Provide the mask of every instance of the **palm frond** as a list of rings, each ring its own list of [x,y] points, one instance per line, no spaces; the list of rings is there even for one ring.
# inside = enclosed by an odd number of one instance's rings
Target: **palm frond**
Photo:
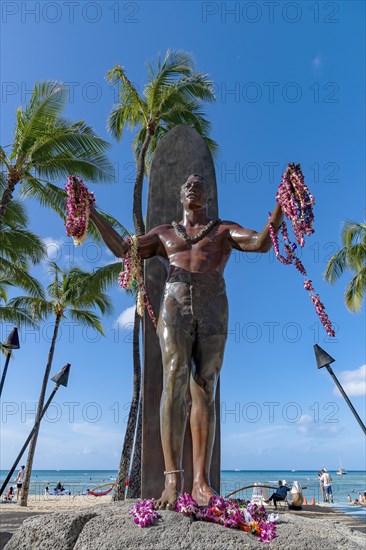
[[[29,261],[35,264],[45,257],[46,253],[46,248],[43,242],[36,234],[24,229],[15,227],[10,229],[5,228],[0,233],[0,254],[11,259],[14,263],[18,260],[25,261]]]
[[[324,279],[331,284],[334,284],[342,275],[348,267],[347,258],[347,249],[345,246],[336,253],[336,254],[332,256],[327,265],[326,269],[324,273]]]
[[[11,299],[7,305],[16,309],[16,310],[21,309],[19,310],[27,311],[29,316],[34,320],[44,320],[53,313],[53,309],[52,302],[46,300],[46,299],[27,296],[20,296]]]
[[[360,271],[366,264],[366,243],[357,243],[347,247],[347,262],[348,268],[354,271]]]
[[[366,245],[366,223],[359,223],[355,221],[350,220],[346,220],[343,225],[341,235],[342,241],[344,245],[348,247],[352,245],[356,241],[361,240]]]
[[[14,263],[7,260],[3,257],[0,257],[0,270],[2,275],[12,280],[14,285],[23,289],[33,296],[36,297],[44,297],[44,292],[41,285],[38,280],[31,276],[24,267],[19,266]]]
[[[31,151],[29,157],[29,165],[36,168],[38,164],[51,161],[58,155],[67,155],[76,159],[81,158],[86,160],[95,156],[101,155],[110,147],[109,143],[96,135],[93,130],[82,121],[72,124],[59,123],[44,131],[42,138],[37,141]],[[106,163],[110,162],[106,159]],[[110,165],[109,170],[112,170]]]
[[[348,285],[345,292],[345,302],[348,309],[354,312],[358,312],[361,310],[363,301],[366,291],[366,267],[363,267],[351,280]]]
[[[90,327],[96,330],[101,334],[104,335],[104,332],[99,317],[94,313],[90,311],[81,310],[73,309],[69,309],[68,314],[70,318],[81,323],[82,325]]]
[[[97,286],[105,290],[109,288],[117,285],[118,276],[122,269],[122,264],[119,260],[118,262],[111,263],[98,269],[93,272],[92,278]]]
[[[9,169],[11,163],[5,150],[0,146],[0,165],[5,166],[6,166],[7,169]]]
[[[147,115],[147,108],[146,104],[139,94],[133,83],[129,80],[124,69],[119,65],[117,65],[107,73],[107,78],[112,85],[119,85],[119,96],[120,104],[125,105],[133,105],[135,110],[139,111],[141,117],[147,125],[148,120]]]
[[[38,323],[28,314],[27,310],[20,308],[16,309],[12,306],[7,305],[1,306],[0,304],[0,320],[3,322],[7,322],[12,323],[21,328],[31,327],[32,328],[38,328]]]
[[[18,109],[17,125],[15,130],[14,147],[10,159],[16,158],[16,167],[21,170],[23,165],[27,158],[32,147],[39,137],[43,136],[44,128],[53,124],[56,122],[66,103],[67,97],[67,89],[63,84],[56,82],[41,82],[35,84],[31,98],[24,111]]]
[[[62,293],[62,284],[63,280],[66,275],[62,270],[57,264],[57,263],[53,261],[49,261],[47,265],[48,275],[52,278],[52,282],[48,285],[47,290],[48,294],[55,300],[60,300]]]
[[[87,158],[76,158],[70,154],[63,153],[54,156],[52,159],[38,162],[37,163],[35,176],[54,181],[65,178],[71,174],[76,174],[81,177],[94,182],[102,181],[107,182],[113,180],[113,168],[108,159],[103,155],[91,155]]]
[[[121,141],[123,134],[123,130],[125,126],[132,129],[139,125],[146,126],[145,122],[145,118],[142,114],[140,109],[136,109],[135,103],[133,102],[131,97],[125,98],[123,104],[122,102],[113,108],[112,111],[107,120],[107,129],[116,140]]]
[[[347,308],[352,311],[357,312],[361,310],[366,288],[366,222],[360,223],[350,220],[346,220],[343,225],[341,235],[342,241],[344,245],[342,249],[333,256],[328,263],[323,277],[332,284],[347,270],[354,272],[354,275],[346,288],[344,297]]]
[[[64,190],[49,182],[45,183],[40,182],[36,177],[29,175],[22,185],[20,193],[24,198],[36,198],[41,205],[52,208],[64,220],[66,213],[66,200],[67,196]]]
[[[7,208],[4,215],[3,222],[3,227],[13,228],[17,227],[26,228],[28,221],[28,216],[25,208],[23,204],[18,200],[12,199]]]
[[[180,50],[176,51],[167,50],[163,63],[160,60],[160,55],[158,56],[157,69],[156,71],[151,63],[148,64],[148,70],[149,82],[146,86],[144,92],[150,112],[156,112],[159,108],[161,101],[161,97],[167,89],[173,86],[182,75],[189,76],[193,70],[193,61],[191,55]]]
[[[215,95],[212,81],[209,79],[208,75],[199,74],[195,74],[188,77],[179,79],[175,84],[165,88],[161,91],[159,104],[156,108],[158,112],[162,112],[176,103],[188,103],[192,101],[198,102],[196,100],[212,102],[215,101]]]

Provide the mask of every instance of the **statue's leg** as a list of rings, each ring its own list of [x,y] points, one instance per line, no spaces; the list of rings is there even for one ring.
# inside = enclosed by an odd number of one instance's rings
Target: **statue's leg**
[[[193,482],[192,495],[198,504],[203,506],[208,504],[210,498],[215,494],[210,485],[210,470],[215,432],[215,398],[217,382],[222,364],[226,337],[222,335],[208,337],[201,341],[196,342],[193,352],[194,365],[190,379],[190,390],[192,402],[190,417],[190,423],[192,438],[193,464]]]
[[[156,505],[157,508],[173,508],[183,485],[182,464],[183,446],[189,408],[189,380],[193,341],[194,336],[187,326],[190,321],[189,317],[183,318],[177,308],[176,297],[169,295],[162,305],[158,331],[162,355],[163,371],[163,388],[160,411],[161,438],[166,472],[174,472],[165,474],[165,487],[161,496]],[[180,289],[175,287],[175,295]],[[174,318],[174,325],[170,322]],[[184,287],[181,292],[185,293]]]

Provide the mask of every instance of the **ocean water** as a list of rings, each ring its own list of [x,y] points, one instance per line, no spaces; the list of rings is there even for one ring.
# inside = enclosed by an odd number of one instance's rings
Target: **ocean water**
[[[310,503],[313,497],[317,503],[322,501],[317,472],[312,470],[305,471],[273,470],[222,470],[221,475],[221,495],[225,496],[242,487],[258,483],[276,487],[279,480],[285,480],[290,487],[293,481],[298,481],[304,489],[304,494]],[[100,485],[113,483],[116,479],[117,471],[113,470],[34,470],[31,477],[30,494],[43,496],[46,485],[51,492],[59,480],[72,495],[85,493],[87,489],[92,489]],[[333,492],[334,502],[339,504],[346,503],[348,494],[353,499],[358,498],[358,493],[366,491],[366,471],[348,471],[347,475],[339,476],[333,471],[329,471],[333,479]],[[236,493],[237,498],[250,498],[252,494],[252,488]],[[0,469],[1,482],[5,479],[8,472]],[[16,487],[15,481],[17,470],[8,486],[12,485]]]

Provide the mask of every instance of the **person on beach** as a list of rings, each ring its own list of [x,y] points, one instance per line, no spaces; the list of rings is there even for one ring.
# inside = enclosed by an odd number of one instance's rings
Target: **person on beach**
[[[325,498],[325,502],[329,502],[332,503],[333,501],[332,486],[332,478],[325,468],[323,468],[322,472],[323,472],[319,480],[323,482]]]
[[[291,489],[287,486],[285,481],[278,481],[278,485],[279,485],[275,493],[274,493],[264,502],[268,503],[272,501],[275,508],[277,508],[277,502],[285,500],[287,496],[287,492],[291,491]]]
[[[22,465],[21,468],[18,473],[16,480],[15,480],[17,484],[17,493],[16,498],[18,501],[21,493],[22,486],[24,481],[25,473],[25,465]]]
[[[56,490],[57,494],[60,494],[65,490],[63,485],[62,485],[60,481],[59,481],[56,487]]]
[[[9,491],[8,491],[6,496],[4,497],[4,501],[7,502],[11,502],[13,500],[14,496],[14,490],[12,486],[10,486]]]
[[[325,502],[326,498],[325,500],[324,483],[323,481],[321,476],[323,472],[321,471],[316,475],[318,475],[320,487],[323,502]]]
[[[227,332],[228,316],[227,301],[223,272],[233,249],[244,252],[268,252],[272,245],[268,222],[261,232],[246,229],[235,222],[209,219],[207,212],[209,190],[204,177],[192,174],[182,186],[180,197],[183,207],[182,221],[155,227],[147,234],[138,238],[138,250],[142,260],[157,256],[169,262],[169,271],[161,306],[157,329],[161,349],[163,366],[163,388],[160,413],[161,425],[161,436],[165,466],[165,487],[155,507],[173,509],[183,485],[182,454],[187,420],[189,420],[192,434],[193,474],[192,496],[199,505],[207,505],[214,492],[210,485],[210,470],[215,431],[215,401],[216,387],[222,364]],[[130,245],[91,207],[90,216],[109,249],[118,257],[123,258]],[[282,208],[277,204],[270,218],[277,232],[283,220]]]

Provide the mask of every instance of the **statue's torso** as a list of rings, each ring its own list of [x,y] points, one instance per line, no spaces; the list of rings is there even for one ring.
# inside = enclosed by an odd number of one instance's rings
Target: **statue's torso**
[[[223,222],[213,228],[209,233],[198,242],[194,244],[189,244],[176,233],[172,225],[167,225],[161,226],[156,229],[161,245],[160,255],[169,261],[170,267],[181,268],[186,271],[200,273],[211,272],[215,271],[222,274],[231,253],[232,245],[229,238],[230,236],[229,229]],[[195,236],[199,229],[187,230],[188,235]]]

